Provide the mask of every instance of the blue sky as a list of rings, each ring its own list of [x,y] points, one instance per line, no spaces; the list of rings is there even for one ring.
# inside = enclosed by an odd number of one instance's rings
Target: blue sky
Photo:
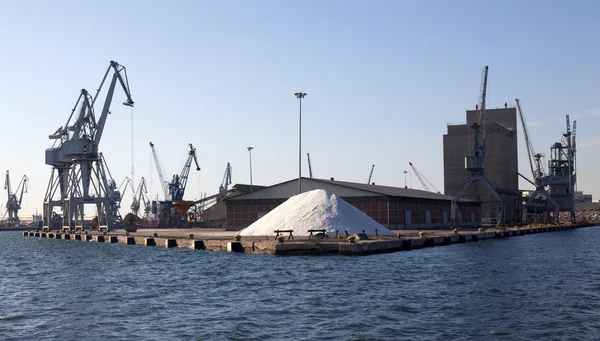
[[[188,142],[196,145],[202,171],[191,175],[186,198],[197,198],[200,192],[216,193],[228,161],[232,164],[234,183],[249,183],[247,145],[253,145],[253,183],[267,185],[297,177],[298,103],[293,94],[301,89],[308,94],[303,104],[303,154],[310,151],[315,177],[366,182],[372,164],[376,164],[372,180],[379,184],[401,186],[410,160],[440,189],[444,188],[442,138],[448,122],[464,121],[465,109],[473,108],[478,100],[482,67],[490,65],[488,107],[499,107],[520,97],[536,150],[546,153],[564,130],[564,115],[568,113],[578,119],[578,144],[579,188],[600,198],[600,180],[593,172],[599,168],[600,128],[600,46],[598,42],[600,5],[593,1],[302,1],[163,1],[0,1],[0,35],[2,43],[0,58],[0,112],[2,123],[0,169],[10,169],[14,183],[24,173],[32,179],[21,213],[30,214],[41,209],[51,167],[44,165],[44,150],[51,145],[47,136],[64,124],[81,88],[95,90],[111,59],[127,66],[134,102],[136,179],[145,176],[153,193],[160,192],[148,142],[153,141],[169,175],[179,171]],[[101,146],[113,175],[118,182],[130,173],[130,109],[120,105],[125,96],[117,91]],[[520,135],[520,171],[529,174],[523,139]],[[304,175],[308,175],[306,155],[302,154]],[[412,187],[421,188],[413,175]],[[0,201],[4,203],[7,195],[1,192]]]

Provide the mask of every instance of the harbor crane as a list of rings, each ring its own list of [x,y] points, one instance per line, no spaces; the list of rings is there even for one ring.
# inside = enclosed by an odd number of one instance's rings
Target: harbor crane
[[[219,193],[217,197],[217,202],[223,200],[227,195],[228,189],[232,182],[232,167],[231,167],[229,162],[228,161],[224,175],[223,180],[219,188]]]
[[[147,192],[146,182],[144,177],[142,177],[138,186],[136,190],[133,195],[132,203],[130,206],[132,212],[135,216],[139,216],[139,212],[142,202],[144,205],[144,218],[149,217],[151,208],[151,203],[148,197]]]
[[[313,179],[312,167],[311,162],[310,155],[311,154],[307,153],[308,164],[309,170],[309,178]]]
[[[193,160],[196,166],[196,170],[200,172],[200,169],[196,155],[196,150],[190,142],[189,146],[188,157],[180,174],[174,174],[170,182],[165,181],[164,171],[160,162],[153,143],[150,142],[157,170],[165,196],[165,201],[182,201],[184,195],[187,183],[192,161]]]
[[[126,70],[124,66],[114,61],[111,61],[94,96],[86,90],[82,89],[66,123],[48,137],[55,142],[53,146],[46,150],[46,164],[52,166],[51,176],[47,189],[44,202],[44,228],[49,230],[55,207],[61,207],[63,214],[63,229],[83,229],[83,223],[85,215],[84,206],[89,204],[95,205],[98,216],[98,228],[111,230],[122,226],[122,219],[118,211],[118,205],[120,201],[120,195],[107,167],[99,147],[110,109],[116,85],[120,84],[125,94],[126,99],[123,105],[133,108],[134,103],[132,99]],[[95,109],[96,101],[111,71],[113,72],[100,115],[96,115]]]
[[[410,167],[412,168],[421,184],[426,191],[431,191],[429,187],[430,186],[434,189],[435,192],[440,193],[440,192],[422,173],[411,163],[413,162],[409,162]]]
[[[497,225],[503,225],[504,206],[504,202],[494,187],[488,181],[484,174],[484,164],[486,149],[486,98],[488,74],[488,66],[484,67],[482,78],[480,103],[479,108],[479,117],[478,122],[474,122],[471,126],[473,130],[473,148],[469,156],[466,157],[465,163],[465,167],[470,173],[470,177],[461,190],[452,201],[451,217],[453,224],[462,224],[462,220],[459,212],[458,203],[473,183],[480,182],[492,195],[498,201],[499,207],[497,214]],[[480,132],[482,136],[481,144],[479,140]]]
[[[542,161],[543,155],[539,153],[536,153],[528,131],[527,126],[521,106],[520,100],[515,98],[520,119],[524,134],[529,163],[533,178],[533,181],[531,181],[521,174],[518,174],[523,178],[534,185],[536,189],[527,201],[525,205],[525,219],[527,216],[527,210],[533,207],[533,202],[538,195],[543,195],[550,204],[554,208],[555,216],[554,215],[555,222],[558,222],[559,214],[559,206],[547,191],[546,186],[542,183],[542,179],[545,175],[545,172]]]
[[[367,184],[371,184],[371,178],[372,180],[373,171],[375,166],[373,163],[370,173],[367,183]]]
[[[9,173],[8,169],[6,172],[5,188],[7,191],[8,198],[6,206],[7,210],[4,215],[2,221],[8,213],[8,217],[7,226],[15,226],[20,225],[20,220],[18,216],[18,212],[21,207],[24,192],[27,193],[28,182],[29,180],[27,176],[24,174],[14,194],[12,191]]]
[[[169,188],[164,175],[164,170],[156,152],[154,143],[153,142],[149,142],[152,152],[155,163],[161,186],[165,200],[167,200],[167,199],[169,195]]]

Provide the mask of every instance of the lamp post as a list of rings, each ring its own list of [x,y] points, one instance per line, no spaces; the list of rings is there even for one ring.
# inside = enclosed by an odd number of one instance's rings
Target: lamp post
[[[405,169],[404,172],[403,171],[405,178],[405,188],[407,188],[407,173],[408,173]]]
[[[251,193],[253,189],[252,182],[252,169],[251,154],[251,150],[255,148],[251,146],[250,145],[247,149],[249,153],[249,157],[250,173],[250,191]]]
[[[302,163],[301,142],[301,134],[302,128],[301,130],[302,114],[302,98],[304,98],[307,94],[308,93],[299,92],[294,94],[299,100],[299,155],[298,153],[299,162],[298,167],[299,165],[298,186],[298,194],[302,193],[301,186],[301,167]]]

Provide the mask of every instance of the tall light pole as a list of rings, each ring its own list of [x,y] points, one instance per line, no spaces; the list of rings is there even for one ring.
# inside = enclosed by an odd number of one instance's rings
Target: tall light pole
[[[308,93],[299,92],[294,94],[299,100],[299,155],[298,153],[299,162],[298,167],[299,165],[298,186],[298,194],[302,193],[301,186],[301,167],[302,163],[301,142],[301,134],[302,128],[301,130],[302,114],[302,98],[304,98],[307,94]]]
[[[407,188],[407,173],[408,173],[405,169],[404,172],[403,171],[405,178],[405,188]]]
[[[250,145],[247,149],[249,153],[250,177],[250,191],[251,193],[253,189],[252,182],[252,169],[251,154],[251,150],[255,148],[251,146]]]

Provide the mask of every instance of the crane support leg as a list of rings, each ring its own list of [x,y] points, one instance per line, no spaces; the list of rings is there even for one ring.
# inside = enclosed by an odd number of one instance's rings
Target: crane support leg
[[[456,224],[456,218],[458,211],[458,202],[473,183],[477,182],[481,182],[484,186],[494,197],[498,201],[500,205],[500,209],[498,213],[498,226],[502,225],[503,221],[504,209],[504,204],[502,199],[495,189],[483,175],[479,174],[473,174],[469,179],[462,189],[452,202],[452,209],[451,216],[453,224]],[[458,225],[462,225],[462,221],[458,221]]]
[[[558,204],[550,195],[543,186],[541,186],[536,188],[536,190],[530,197],[527,201],[526,204],[526,214],[527,212],[527,208],[532,207],[533,200],[539,195],[543,195],[550,204],[550,206],[554,208],[554,219],[555,223],[559,223],[559,217],[560,209]]]

